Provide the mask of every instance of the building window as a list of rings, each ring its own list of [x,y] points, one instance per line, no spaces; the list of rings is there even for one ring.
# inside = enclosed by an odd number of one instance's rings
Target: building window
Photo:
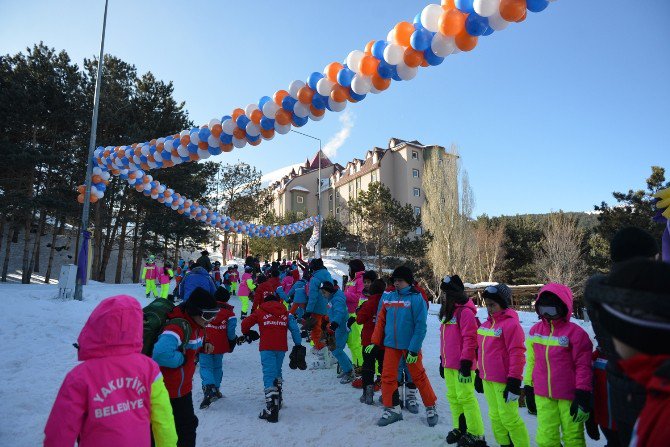
[[[297,203],[301,203],[300,204],[304,203],[304,198],[301,196],[297,196]]]
[[[419,159],[418,152],[416,151],[412,151],[412,158],[413,160],[417,160]]]
[[[371,182],[376,182],[377,180],[377,176],[376,172],[372,172],[374,173],[371,173]]]
[[[340,212],[340,207],[337,207],[336,210],[336,214],[339,214]]]
[[[333,199],[333,194],[329,194],[329,201],[332,201]]]
[[[419,216],[421,213],[421,208],[419,207],[414,207],[414,212],[415,216]]]
[[[413,193],[414,197],[420,197],[421,193],[419,188],[413,188]]]
[[[412,173],[413,178],[419,178],[419,171],[418,169],[414,169],[413,168]]]
[[[422,227],[417,227],[415,230],[415,234],[417,235],[421,235],[422,233]]]

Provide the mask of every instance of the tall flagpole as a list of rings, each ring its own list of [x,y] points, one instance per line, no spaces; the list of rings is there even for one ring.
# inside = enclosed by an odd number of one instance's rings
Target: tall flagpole
[[[317,215],[319,219],[317,223],[319,232],[318,230],[319,237],[316,244],[315,249],[315,258],[321,258],[321,232],[322,228],[321,209],[321,191],[322,187],[321,180],[321,164],[322,144],[321,139],[308,134],[304,133],[291,129],[291,132],[293,132],[318,141],[319,142],[318,163],[318,179],[317,202]]]
[[[81,232],[87,232],[89,222],[91,189],[94,149],[95,151],[100,94],[102,79],[105,34],[108,5],[108,0],[105,0],[105,5],[99,57],[98,61],[93,111],[92,116],[88,155],[84,198],[82,215]],[[82,300],[82,282],[85,280],[87,272],[78,272],[74,298],[77,300]],[[87,269],[88,262],[85,259],[84,262],[79,264],[79,269]],[[83,244],[88,243],[88,239],[84,237]]]

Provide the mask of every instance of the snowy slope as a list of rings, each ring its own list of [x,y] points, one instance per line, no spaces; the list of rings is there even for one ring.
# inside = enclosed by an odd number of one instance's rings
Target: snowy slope
[[[381,414],[381,406],[370,407],[359,403],[360,390],[338,383],[334,370],[301,371],[288,369],[288,358],[285,363],[285,405],[278,424],[270,424],[256,418],[264,403],[258,345],[245,344],[224,357],[224,383],[221,389],[225,397],[203,412],[197,408],[202,396],[199,377],[196,372],[194,398],[200,424],[198,428],[198,446],[215,447],[224,445],[267,447],[276,443],[302,445],[353,446],[383,445],[388,446],[442,446],[447,432],[451,429],[451,420],[445,396],[445,386],[438,373],[439,332],[436,307],[430,307],[429,330],[423,349],[428,374],[438,397],[439,425],[433,428],[427,427],[423,410],[418,415],[404,414],[405,420],[385,428],[376,427],[375,423]],[[56,298],[57,288],[51,285],[0,285],[0,293],[5,311],[0,336],[5,342],[0,370],[3,380],[0,397],[3,403],[0,407],[0,445],[22,447],[41,445],[42,432],[52,404],[64,376],[76,363],[76,351],[72,346],[89,314],[101,299],[118,294],[127,294],[135,297],[144,305],[143,288],[136,284],[115,285],[95,283],[85,287],[84,302],[61,301]],[[486,417],[486,404],[482,394],[478,396],[487,429],[487,439],[494,445],[489,423]],[[346,272],[345,264],[326,261],[335,278]],[[535,418],[522,409],[521,413],[526,421],[532,438],[536,428]],[[521,319],[526,330],[537,320],[533,314],[522,314]],[[234,297],[231,301],[239,313],[239,301]],[[590,442],[591,447],[605,444]],[[485,311],[480,310],[480,317],[485,318]]]

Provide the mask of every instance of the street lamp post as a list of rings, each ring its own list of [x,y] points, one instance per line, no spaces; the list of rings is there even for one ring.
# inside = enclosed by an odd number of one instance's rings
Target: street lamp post
[[[100,93],[102,78],[103,61],[104,53],[104,45],[108,4],[108,0],[105,0],[105,5],[99,57],[97,69],[96,84],[94,98],[94,104],[92,116],[91,129],[87,162],[87,166],[81,228],[81,232],[86,232],[88,227],[90,208],[91,184],[92,183],[93,155],[95,150]],[[78,268],[85,271],[78,271],[74,297],[77,300],[82,300],[82,282],[86,279],[87,260],[83,261]],[[83,243],[88,243],[87,238],[84,238]]]
[[[321,139],[292,129],[291,132],[319,141],[318,164],[318,183],[317,206],[318,223],[319,237],[317,243],[315,247],[315,258],[321,258],[321,232],[322,228],[321,215],[320,213],[321,209],[321,191],[322,187],[321,182],[321,160],[322,144]]]

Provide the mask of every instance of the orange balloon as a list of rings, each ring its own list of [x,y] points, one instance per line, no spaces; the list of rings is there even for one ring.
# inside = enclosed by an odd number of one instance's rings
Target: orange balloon
[[[466,30],[464,30],[455,36],[455,41],[456,45],[460,50],[465,52],[470,51],[475,48],[478,42],[478,36],[472,36],[468,34]]]
[[[216,124],[212,126],[211,133],[214,137],[219,138],[221,133],[222,133],[222,125],[217,123],[218,124]]]
[[[397,43],[403,46],[408,47],[410,46],[410,39],[412,34],[415,30],[413,25],[408,22],[399,22],[394,28],[394,32],[395,38]]]
[[[233,111],[232,116],[233,123],[234,122],[236,122],[239,117],[245,113],[243,109],[239,108],[237,108]]]
[[[275,133],[275,130],[273,129],[265,130],[267,129],[261,129],[261,134],[264,138],[268,138],[268,139],[273,137]]]
[[[79,194],[77,198],[77,201],[82,204],[84,203],[84,194]]]
[[[198,148],[203,150],[207,150],[209,146],[207,142],[205,141],[200,141],[198,144]]]
[[[275,121],[280,125],[285,125],[290,123],[291,122],[292,114],[286,110],[282,108],[280,108],[277,113],[275,117]]]
[[[252,146],[258,146],[260,144],[262,140],[261,139],[257,139],[259,140],[256,140],[248,143]]]
[[[90,201],[91,203],[95,203],[99,200],[97,196],[93,195],[90,196]]]
[[[228,145],[224,145],[220,146],[223,152],[230,152],[232,151],[234,146],[231,144],[226,144]]]
[[[191,161],[197,161],[199,160],[199,156],[198,155],[193,153],[189,153],[189,157]]]
[[[376,41],[372,40],[368,42],[365,47],[364,52],[369,55],[372,54],[372,47]]]
[[[117,152],[118,157],[122,158],[123,157],[125,156],[125,150],[123,149],[119,149]],[[158,145],[157,148],[162,149],[163,145],[163,143],[162,143]]]
[[[521,18],[517,20],[517,23],[523,22],[526,19],[527,15],[527,10],[526,10]]]
[[[331,92],[330,97],[336,102],[342,102],[346,100],[348,96],[348,89],[338,84],[335,84]]]
[[[455,4],[454,0],[442,0],[441,3],[443,9],[448,10],[453,9],[455,8]]]
[[[92,182],[95,183],[99,183],[103,180],[102,179],[99,175],[93,175],[92,178]]]
[[[174,156],[179,157],[179,154],[177,150],[176,149],[172,149],[171,152],[171,156]]]
[[[527,3],[526,5],[526,0],[501,0],[500,4],[499,9],[500,14],[503,19],[509,22],[516,22],[525,17]]]
[[[447,36],[455,36],[465,29],[465,23],[467,15],[463,13],[457,9],[452,9],[442,14],[438,22],[439,30],[441,33]]]
[[[418,67],[422,63],[424,59],[423,52],[415,50],[409,46],[404,53],[404,61],[407,66],[412,67]]]
[[[135,189],[139,192],[143,191],[144,189],[143,185],[141,184],[136,184],[135,187]]]
[[[179,209],[177,210],[178,214],[184,214],[184,209]]]
[[[245,130],[238,128],[240,127],[235,127],[234,132],[233,130],[233,135],[235,138],[242,139],[246,137],[246,133]]]
[[[421,62],[421,67],[429,67],[430,65],[425,59],[425,57],[422,63]]]
[[[380,62],[378,59],[371,55],[365,55],[361,60],[359,64],[359,70],[363,75],[367,76],[371,76],[377,73],[377,68]]]
[[[314,94],[314,90],[313,90],[308,86],[304,86],[299,89],[297,96],[298,96],[299,103],[300,102],[304,104],[311,104]]]
[[[146,184],[147,183],[149,183],[149,178],[148,176],[144,176],[143,178],[142,176],[142,182]]]
[[[261,120],[263,116],[262,111],[258,110],[254,110],[249,118],[255,124],[259,125]]]
[[[325,109],[318,109],[311,105],[310,108],[311,113],[316,116],[321,116],[325,114]]]
[[[169,159],[163,161],[163,167],[166,168],[173,167],[174,165],[174,163]]]
[[[77,188],[77,190],[80,194],[84,194],[85,192],[85,185],[79,185]]]
[[[335,83],[337,82],[337,76],[340,71],[343,67],[342,63],[336,62],[332,62],[326,66],[325,71],[327,79]]]
[[[382,78],[378,75],[373,75],[372,78],[372,83],[376,89],[381,91],[385,90],[389,87],[391,83],[391,79],[386,79]]]
[[[185,135],[180,138],[180,142],[182,146],[187,147],[190,142],[190,135]]]
[[[151,139],[149,143],[151,146],[156,145],[156,139]],[[119,147],[115,148],[115,151],[118,151]]]
[[[290,94],[287,91],[283,90],[278,90],[273,96],[273,100],[277,105],[281,106],[284,98]]]

